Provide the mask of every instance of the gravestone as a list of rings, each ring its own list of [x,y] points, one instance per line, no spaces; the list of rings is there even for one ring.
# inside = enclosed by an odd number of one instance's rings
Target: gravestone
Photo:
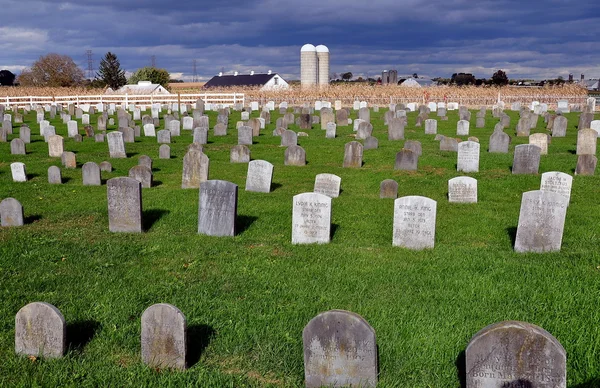
[[[145,124],[143,127],[144,136],[149,137],[154,137],[156,136],[156,132],[154,124]],[[162,131],[169,131],[170,133],[170,130],[166,129]]]
[[[180,136],[181,132],[181,122],[178,120],[172,120],[169,122],[169,126],[168,128],[171,133],[171,136]]]
[[[52,157],[61,157],[64,149],[64,141],[62,136],[57,135],[53,135],[48,137],[48,148],[49,156]]]
[[[595,173],[595,169],[597,165],[597,156],[589,154],[578,155],[577,163],[575,171],[575,175],[584,175],[593,176]]]
[[[104,134],[97,134],[94,136],[95,142],[104,142]]]
[[[394,200],[393,244],[393,245],[415,250],[420,250],[434,247],[435,235],[436,213],[437,202],[429,198],[420,196],[406,196]]]
[[[330,239],[331,217],[331,198],[326,195],[318,193],[302,193],[293,197],[292,234],[292,244],[329,243]]]
[[[417,156],[421,156],[422,154],[422,146],[420,142],[418,141],[411,140],[407,140],[405,143],[403,148],[409,150],[413,151]]]
[[[453,178],[448,181],[448,194],[449,202],[454,203],[477,203],[477,180],[470,177],[463,176]]]
[[[76,168],[77,166],[76,159],[76,155],[72,152],[70,152],[66,151],[68,152],[63,152],[61,159],[62,164],[65,168],[72,169]]]
[[[411,150],[406,149],[402,149],[401,151],[396,154],[395,164],[394,169],[396,170],[417,171],[418,161],[418,155]]]
[[[29,127],[25,126],[21,126],[19,133],[19,137],[24,143],[29,144],[31,141],[31,130]]]
[[[456,139],[447,137],[443,137],[440,141],[440,151],[447,151],[458,152],[458,142]]]
[[[126,177],[111,178],[107,182],[107,193],[109,226],[109,231],[114,232],[127,232],[138,233],[142,232],[142,198],[141,183],[134,179]]]
[[[476,334],[470,341],[465,353],[466,388],[494,387],[519,388],[566,388],[566,352],[560,343],[550,333],[538,326],[529,323],[516,321],[504,321],[487,326]]]
[[[339,197],[341,181],[340,177],[333,174],[325,173],[321,173],[316,176],[314,186],[313,192],[325,195],[331,198],[335,198]]]
[[[108,142],[109,154],[111,158],[126,158],[127,156],[125,150],[125,146],[122,133],[118,131],[114,131],[107,134]]]
[[[246,125],[252,128],[252,136],[259,136],[260,134],[261,124],[260,120],[256,118],[249,119]]]
[[[142,361],[150,367],[162,369],[166,368],[179,369],[186,369],[187,341],[187,328],[185,316],[178,308],[169,304],[161,303],[152,305],[145,310],[141,318],[141,345]]]
[[[142,188],[151,188],[153,180],[153,175],[151,170],[148,166],[144,165],[138,165],[131,168],[128,173],[129,177],[135,179],[141,183]]]
[[[547,172],[543,173],[541,179],[540,190],[544,191],[557,193],[563,196],[567,199],[567,204],[570,200],[571,190],[572,186],[573,176],[560,172],[552,171],[554,172]]]
[[[319,314],[308,323],[303,331],[303,339],[305,382],[305,387],[373,387],[377,386],[378,364],[378,356],[375,332],[365,319],[355,313],[342,310],[332,310]]]
[[[24,163],[20,162],[14,162],[10,164],[13,182],[26,182],[27,180],[26,168]]]
[[[36,357],[53,358],[62,358],[66,350],[66,323],[63,315],[56,307],[48,303],[42,302],[34,302],[28,304],[20,309],[17,313],[15,319],[15,350],[16,354]]]
[[[236,227],[235,226],[237,214],[238,186],[230,182],[222,180],[207,180],[200,184],[198,233],[213,236],[235,236]]]
[[[537,190],[523,193],[517,230],[514,248],[516,252],[536,252],[540,253],[545,252],[560,251],[561,246],[568,199],[559,193]]]
[[[368,108],[364,107],[365,108],[360,108],[358,114],[358,118],[365,121],[366,122],[370,123],[370,111]]]
[[[82,167],[82,173],[83,185],[94,186],[101,186],[101,180],[100,167],[96,163],[92,162],[86,162]]]
[[[540,160],[541,150],[538,146],[530,144],[524,144],[515,146],[512,170],[512,174],[538,174]]]
[[[333,112],[325,111],[321,111],[321,129],[325,130],[328,126],[330,122],[331,123],[335,124],[336,120],[335,116]]]
[[[112,167],[111,163],[107,161],[104,161],[99,164],[99,169],[100,167],[101,172],[112,172]]]
[[[337,125],[333,122],[328,122],[326,126],[326,138],[331,139],[335,138],[336,137],[336,133]]]
[[[166,144],[161,144],[163,145],[159,146],[159,159],[170,159],[170,147]]]
[[[592,129],[583,129],[578,131],[576,153],[578,155],[585,155],[587,154],[592,155],[596,155],[597,139],[597,132]]]
[[[20,202],[14,198],[6,198],[0,202],[0,226],[5,227],[20,226],[24,226],[24,217],[23,208]]]
[[[302,129],[311,129],[312,127],[312,119],[310,114],[300,114],[299,117],[300,121],[299,122],[299,128]]]
[[[399,118],[391,118],[388,122],[388,140],[404,140],[404,131],[405,125],[403,121]]]
[[[72,137],[78,134],[78,124],[76,121],[72,120],[67,122],[67,127],[68,137]]]
[[[194,121],[193,117],[185,116],[187,117],[183,117],[182,124],[183,131],[184,130],[191,130],[195,127],[193,127]]]
[[[505,133],[501,130],[495,130],[490,137],[489,144],[489,153],[508,153],[509,143],[510,143],[510,139],[509,135]]]
[[[460,136],[468,136],[469,134],[469,128],[470,124],[469,121],[464,120],[460,120],[457,124],[457,135]]]
[[[48,183],[53,184],[62,184],[62,180],[61,171],[59,167],[55,166],[50,166],[48,169]]]
[[[106,117],[102,115],[99,115],[97,121],[97,127],[98,131],[106,131],[107,129],[107,121],[108,121]]]
[[[238,129],[238,145],[252,145],[252,139],[253,135],[252,131],[252,127],[248,126],[243,126]]]
[[[134,143],[135,141],[135,133],[134,129],[133,129],[129,127],[125,128],[120,128],[119,130],[123,135],[123,139],[124,143]]]
[[[567,126],[568,122],[566,117],[562,116],[556,116],[553,123],[552,130],[552,137],[565,137],[566,135]]]
[[[529,144],[537,145],[540,149],[540,154],[543,155],[547,155],[548,153],[548,135],[544,133],[537,133],[529,136]]]
[[[356,136],[357,141],[358,140],[363,140],[370,136],[372,136],[371,135],[373,131],[373,125],[368,122],[364,121],[359,124]]]
[[[250,150],[247,146],[243,145],[238,145],[233,147],[232,146],[230,153],[230,163],[249,163],[250,161]]]
[[[224,124],[220,123],[216,124],[213,130],[214,132],[214,136],[226,136],[227,134],[227,128]]]
[[[297,166],[304,166],[306,163],[306,155],[305,151],[302,147],[295,145],[287,147],[284,153],[284,165]]]
[[[170,144],[171,140],[171,132],[168,130],[159,130],[157,133],[157,142],[160,144]]]
[[[479,165],[480,147],[479,143],[471,141],[466,141],[458,144],[457,171],[468,172],[479,172]]]
[[[271,188],[273,169],[273,164],[270,163],[264,160],[254,160],[249,162],[247,174],[245,190],[253,192],[269,193]]]
[[[281,139],[280,146],[284,147],[295,146],[297,145],[297,135],[294,131],[290,130],[285,130],[283,134],[281,135]]]
[[[10,146],[11,154],[14,155],[26,155],[25,143],[22,139],[18,138],[16,138],[11,141]]]
[[[208,142],[208,128],[198,127],[199,128],[194,128],[193,133],[193,141],[194,143],[203,144],[207,144]]]
[[[343,167],[358,168],[362,167],[363,147],[361,143],[354,141],[345,144],[345,149],[344,156]]]
[[[367,136],[369,137],[365,138],[363,150],[377,149],[378,147],[378,139],[372,136]]]
[[[364,121],[360,119],[355,119],[353,123],[353,131],[356,132],[357,132],[360,125],[360,124],[364,122]]]
[[[433,134],[433,135],[437,134],[437,120],[433,119],[429,119],[425,120],[425,134]]]
[[[209,159],[202,151],[194,150],[190,150],[185,155],[183,159],[182,188],[199,188],[202,182],[208,181],[209,169]]]
[[[380,185],[380,198],[391,198],[396,199],[398,194],[398,184],[395,180],[391,179],[387,179],[383,181],[382,181]]]
[[[477,117],[476,122],[476,128],[484,128],[485,126],[485,118],[483,117]]]
[[[529,118],[528,116],[524,116],[519,119],[516,130],[517,132],[516,136],[518,137],[522,137],[529,136],[530,134],[531,127],[530,126]]]
[[[592,113],[581,113],[579,120],[578,126],[578,130],[586,129],[590,129],[591,127],[591,122],[594,118],[594,114]]]

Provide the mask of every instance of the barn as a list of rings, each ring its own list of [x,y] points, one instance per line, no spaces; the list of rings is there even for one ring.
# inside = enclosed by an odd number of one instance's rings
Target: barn
[[[169,91],[159,84],[154,84],[149,81],[139,81],[137,84],[125,85],[114,92],[110,87],[106,90],[105,94],[117,94],[140,95],[163,95],[170,94]]]
[[[208,89],[213,88],[236,87],[260,87],[260,90],[285,89],[289,88],[289,85],[279,74],[270,72],[261,74],[258,73],[250,72],[250,74],[239,74],[236,72],[232,75],[224,75],[221,73],[208,81],[203,87]]]

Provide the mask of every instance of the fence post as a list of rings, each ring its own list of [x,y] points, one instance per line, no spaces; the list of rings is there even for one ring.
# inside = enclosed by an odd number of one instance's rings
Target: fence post
[[[125,108],[126,110],[129,104],[128,99],[128,93],[125,93]]]

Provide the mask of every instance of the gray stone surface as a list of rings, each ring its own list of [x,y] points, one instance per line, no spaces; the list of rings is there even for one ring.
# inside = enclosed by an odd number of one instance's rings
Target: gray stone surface
[[[151,306],[146,309],[142,315],[141,320],[141,345],[142,361],[150,367],[162,369],[166,368],[179,369],[186,369],[187,341],[187,328],[185,316],[177,307],[169,304],[160,303]]]
[[[22,140],[27,144],[31,142],[31,130],[29,127],[25,126],[21,126],[20,129],[19,134],[19,138]]]
[[[567,207],[569,200],[562,195],[557,193],[539,190],[536,190],[523,193],[514,250],[518,252],[545,252],[560,251]]]
[[[252,145],[253,134],[252,131],[252,127],[246,125],[241,127],[238,130],[238,144],[241,145]]]
[[[238,193],[238,186],[230,182],[221,180],[208,180],[200,184],[198,233],[213,236],[235,236],[236,229],[236,225]]]
[[[373,387],[377,386],[378,364],[377,346],[375,332],[365,319],[355,313],[342,310],[332,310],[319,314],[308,323],[303,331],[304,366],[305,370],[305,387]]]
[[[336,120],[335,116],[333,112],[325,111],[321,110],[321,118],[320,122],[322,130],[326,130],[328,126],[329,122],[335,124]]]
[[[159,146],[159,159],[170,159],[171,156],[170,151],[170,146],[166,144],[161,144],[163,145]]]
[[[329,243],[330,239],[331,217],[331,198],[326,195],[318,193],[302,193],[293,197],[292,232],[292,244],[296,244]]]
[[[437,202],[429,198],[420,196],[407,196],[396,199],[394,203],[393,240],[393,245],[415,250],[420,250],[434,247],[435,236],[436,216]]]
[[[251,150],[246,146],[244,145],[238,145],[233,147],[232,146],[230,153],[230,163],[249,163],[250,161]]]
[[[146,166],[148,165],[139,165],[131,167],[128,173],[129,177],[137,180],[142,184],[142,188],[148,188],[152,187],[153,175],[151,169]]]
[[[100,167],[101,172],[112,172],[112,167],[111,163],[107,161],[104,161],[99,164],[99,169]]]
[[[363,150],[377,149],[378,147],[378,140],[376,137],[372,136],[367,136],[369,137],[365,138],[364,143]]]
[[[203,145],[208,143],[208,128],[199,127],[193,129],[193,142],[196,143],[203,144]]]
[[[576,153],[578,155],[595,155],[597,146],[597,132],[592,129],[583,129],[578,131]]]
[[[462,176],[453,178],[448,181],[448,194],[449,202],[454,203],[477,203],[477,180],[470,177]]]
[[[294,131],[290,130],[286,130],[281,134],[281,139],[280,146],[284,147],[295,146],[297,145],[297,135]]]
[[[457,167],[457,171],[470,173],[473,172],[479,172],[479,167],[480,147],[479,143],[471,141],[466,141],[458,144]]]
[[[425,134],[433,134],[433,135],[437,134],[437,120],[433,119],[429,119],[425,120]]]
[[[341,127],[345,127],[348,126],[348,111],[344,109],[337,110],[336,108],[336,122],[337,126]]]
[[[552,129],[552,137],[565,137],[566,135],[567,126],[568,122],[567,118],[561,115],[554,117],[554,119]]]
[[[592,176],[595,174],[595,170],[597,165],[597,156],[589,154],[580,155],[579,154],[575,171],[575,175],[585,175]]]
[[[144,136],[149,137],[155,137],[156,135],[156,130],[154,124],[152,124],[148,123],[150,124],[146,124],[143,126],[143,130]],[[165,131],[169,131],[170,132],[168,129],[164,129]]]
[[[397,170],[413,171],[417,171],[418,165],[418,155],[411,150],[406,149],[402,149],[401,151],[396,154],[395,164],[394,169]]]
[[[173,137],[176,137],[181,135],[181,122],[178,120],[171,120],[169,123],[169,124],[168,128],[171,133],[172,138]]]
[[[56,166],[50,166],[48,169],[48,183],[53,184],[62,184],[62,177],[60,168]]]
[[[18,138],[15,138],[11,141],[10,146],[11,154],[14,155],[26,155],[25,143],[22,139]]]
[[[25,164],[21,162],[14,162],[10,164],[11,170],[12,178],[14,182],[25,182],[27,181],[27,177],[26,168]]]
[[[468,136],[469,134],[470,125],[469,121],[465,120],[459,120],[457,124],[457,135],[460,136]]]
[[[553,171],[543,173],[541,177],[540,190],[544,191],[557,193],[563,196],[567,199],[567,204],[570,200],[573,177],[570,175],[560,172]]]
[[[537,146],[530,144],[524,144],[515,146],[512,170],[512,174],[538,174],[540,161],[541,149]]]
[[[61,157],[64,149],[64,141],[62,136],[56,135],[52,135],[48,137],[48,148],[49,156],[52,157]]]
[[[544,133],[536,133],[529,136],[529,144],[537,145],[540,149],[540,154],[543,155],[547,155],[548,153],[548,135]]]
[[[368,122],[364,121],[360,123],[359,124],[356,135],[356,139],[359,140],[363,140],[370,136],[372,136],[371,135],[373,131],[373,125]]]
[[[140,165],[148,167],[148,169],[152,170],[153,161],[152,160],[149,156],[145,155],[141,155],[138,159],[138,165]]]
[[[306,165],[306,155],[305,150],[301,147],[296,145],[294,146],[287,147],[284,153],[284,165],[297,166],[302,166]]]
[[[171,142],[171,132],[168,130],[159,130],[157,133],[157,142],[160,144],[170,144]]]
[[[248,121],[246,125],[250,127],[252,130],[252,136],[258,136],[260,135],[261,123],[259,119],[257,118],[253,118],[249,120]]]
[[[82,167],[82,173],[83,185],[94,186],[101,186],[101,180],[100,167],[96,163],[92,162],[86,162]]]
[[[254,160],[249,162],[246,181],[245,190],[255,192],[270,193],[273,173],[273,164],[264,160]]]
[[[315,181],[314,188],[313,192],[323,194],[331,198],[337,198],[340,193],[341,178],[337,175],[326,173],[321,173],[316,176]]]
[[[566,352],[560,343],[549,333],[540,327],[525,322],[513,321],[505,321],[490,325],[481,330],[472,338],[467,347],[465,354],[466,388],[566,388]]]
[[[456,139],[448,137],[443,137],[440,141],[440,151],[445,151],[458,152],[458,142]]]
[[[3,227],[20,226],[24,225],[24,217],[23,208],[19,201],[13,198],[6,198],[0,202],[0,225]]]
[[[404,140],[404,133],[405,125],[401,119],[393,117],[389,119],[388,124],[388,140]]]
[[[363,147],[361,143],[354,141],[345,144],[345,149],[344,156],[343,167],[348,168],[358,168],[362,167]]]
[[[524,116],[519,119],[516,130],[517,134],[515,135],[518,137],[522,137],[529,136],[530,134],[530,129],[531,131],[529,118],[528,116]]]
[[[95,142],[104,142],[104,139],[105,135],[101,133],[102,134],[97,134],[94,136]]]
[[[75,153],[67,151],[62,153],[61,159],[62,165],[66,168],[71,169],[75,169],[77,166],[76,157]]]
[[[421,156],[422,154],[422,146],[420,142],[415,140],[407,140],[405,143],[403,148],[406,149],[413,151],[417,156]]]
[[[312,119],[310,114],[300,114],[299,117],[299,128],[302,129],[311,129],[312,127]]]
[[[109,154],[111,158],[125,158],[127,157],[125,149],[125,145],[122,133],[118,131],[114,131],[107,134],[108,142]]]
[[[391,198],[396,199],[398,194],[398,184],[395,180],[391,179],[386,179],[380,183],[380,198]]]
[[[227,128],[224,124],[220,123],[216,124],[213,130],[214,132],[214,136],[226,136],[227,134]]]
[[[185,155],[183,159],[182,188],[199,188],[201,183],[208,180],[209,170],[209,159],[202,151],[194,150],[190,150]]]
[[[66,322],[61,312],[54,306],[48,303],[42,302],[33,302],[21,308],[17,313],[15,319],[15,350],[16,354],[21,355],[50,358],[59,358],[63,356],[66,350]]]
[[[141,183],[134,179],[126,177],[111,178],[107,182],[107,196],[108,206],[109,228],[110,232],[127,232],[138,233],[142,232],[142,196]]]
[[[326,138],[331,139],[335,138],[336,137],[337,125],[333,122],[328,122],[326,126]]]
[[[508,153],[508,150],[510,142],[510,136],[502,131],[500,130],[496,131],[496,129],[490,137],[489,144],[489,153]]]

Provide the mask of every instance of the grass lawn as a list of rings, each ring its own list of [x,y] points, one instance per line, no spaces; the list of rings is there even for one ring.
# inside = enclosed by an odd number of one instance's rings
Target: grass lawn
[[[50,158],[32,111],[25,118],[33,132],[26,156],[10,155],[10,143],[0,143],[0,199],[13,196],[22,203],[27,221],[25,226],[0,230],[0,386],[303,386],[302,328],[318,313],[332,309],[346,309],[362,315],[375,330],[379,349],[380,387],[460,387],[464,351],[471,337],[488,324],[506,320],[520,320],[539,325],[556,337],[567,351],[567,379],[570,387],[600,387],[600,236],[599,215],[600,176],[574,176],[561,253],[517,254],[513,250],[522,192],[539,189],[542,171],[575,172],[578,113],[568,113],[567,137],[552,139],[548,155],[541,156],[540,175],[511,175],[513,146],[528,143],[528,139],[514,137],[519,112],[510,112],[510,154],[488,154],[489,138],[497,121],[488,110],[485,129],[475,129],[475,110],[472,115],[470,135],[478,137],[481,145],[480,173],[456,173],[457,153],[439,151],[439,143],[415,125],[416,113],[410,113],[404,137],[422,142],[423,152],[417,172],[394,171],[395,156],[405,141],[388,141],[382,111],[370,115],[380,149],[365,151],[361,169],[342,169],[344,144],[352,140],[352,126],[338,127],[336,139],[327,139],[318,124],[297,142],[306,150],[308,164],[304,167],[284,166],[280,138],[271,136],[279,112],[272,112],[271,122],[251,147],[251,159],[264,159],[274,164],[273,188],[270,194],[244,192],[247,164],[229,164],[230,148],[238,142],[235,124],[241,113],[232,111],[226,137],[214,137],[211,129],[205,151],[210,160],[209,178],[227,180],[238,184],[238,236],[222,238],[197,235],[199,190],[181,188],[182,160],[187,146],[192,142],[191,130],[171,139],[171,160],[159,160],[157,139],[141,137],[126,145],[128,159],[109,159],[107,144],[86,137],[80,144],[67,137],[67,128],[59,118],[50,122],[65,139],[65,151],[76,152],[78,169],[62,169],[64,185],[47,184],[47,167],[60,164],[60,158]],[[140,317],[145,308],[160,302],[176,305],[187,318],[191,368],[183,372],[155,370],[142,365],[140,351]],[[69,351],[63,360],[31,359],[14,355],[14,316],[21,307],[33,301],[49,302],[61,310],[68,324]],[[379,199],[379,184],[386,178],[399,182],[399,196],[420,195],[437,200],[436,248],[422,252],[392,247],[393,199]],[[331,173],[342,177],[342,194],[332,201],[332,239],[328,245],[291,245],[292,196],[312,190],[316,174]],[[153,158],[155,187],[142,189],[145,234],[109,233],[105,179],[126,175],[143,153]],[[447,199],[447,180],[464,174],[478,179],[478,204],[450,204]],[[114,171],[102,174],[103,187],[82,186],[81,167],[85,162],[110,160]],[[10,162],[23,161],[31,178],[27,183],[12,183]],[[438,133],[455,137],[459,111],[451,111],[448,121],[438,121]],[[216,124],[216,112],[209,112],[211,128]],[[547,132],[541,118],[535,132]],[[18,123],[8,141],[18,136]]]

